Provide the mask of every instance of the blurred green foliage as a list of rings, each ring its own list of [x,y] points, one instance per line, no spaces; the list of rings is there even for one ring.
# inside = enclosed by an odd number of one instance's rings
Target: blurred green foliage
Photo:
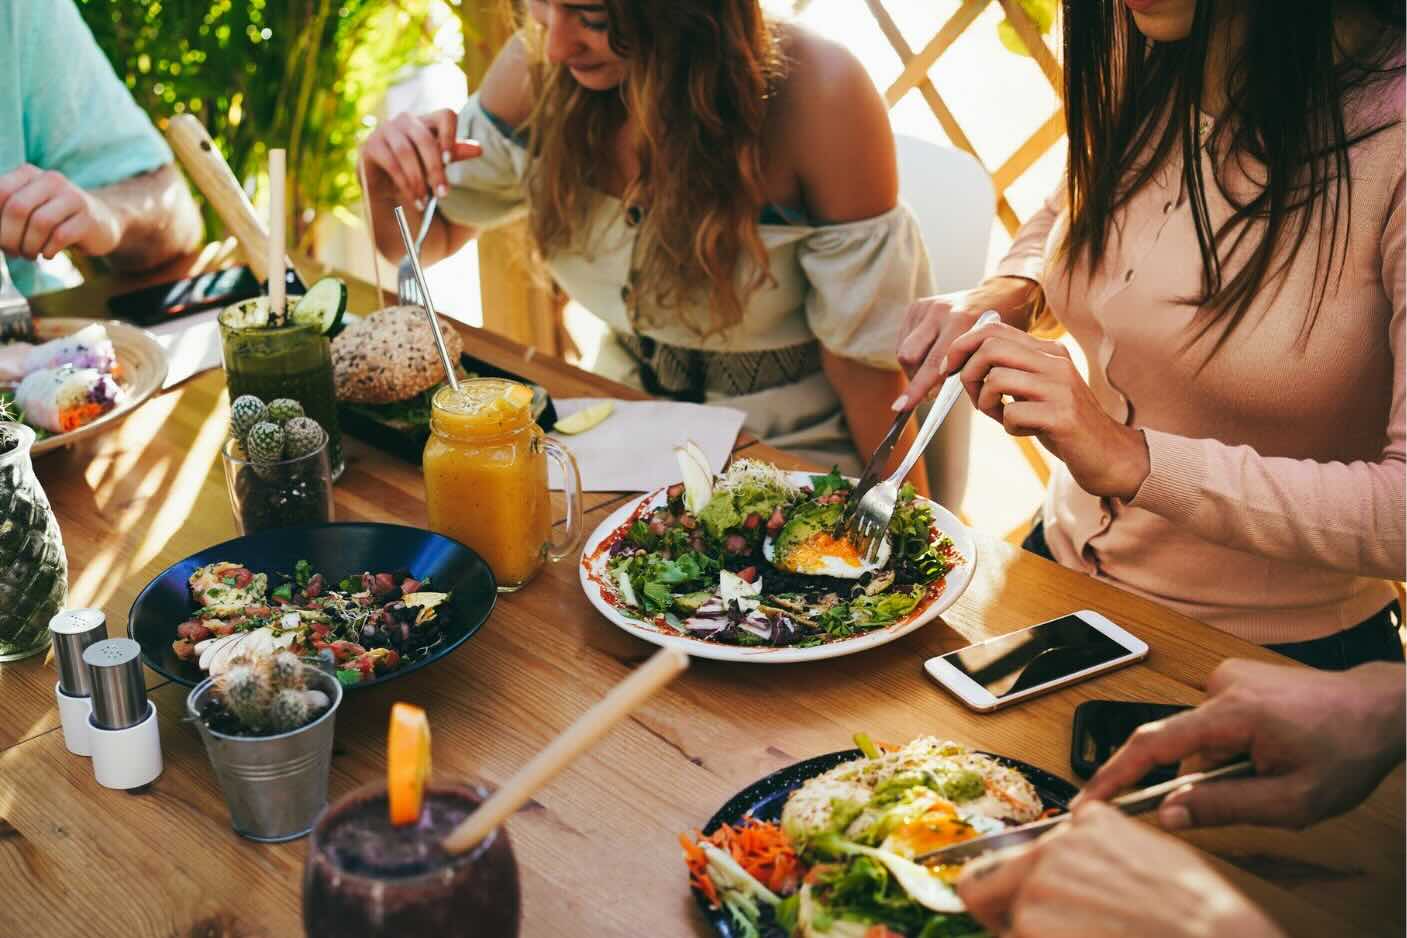
[[[1039,33],[1043,35],[1049,32],[1055,21],[1058,4],[1058,0],[1019,0],[1019,5],[1023,11],[1032,21]],[[1032,55],[1008,17],[998,24],[999,39],[1007,49],[1018,54],[1028,56]]]
[[[199,117],[247,190],[253,191],[266,177],[267,149],[282,146],[288,151],[290,243],[307,250],[316,213],[355,203],[359,196],[355,150],[373,126],[373,115],[388,88],[412,67],[436,57],[430,12],[434,0],[78,0],[79,9],[96,39],[141,106],[161,128],[169,116],[189,111]],[[207,231],[214,236],[224,228],[207,208]]]

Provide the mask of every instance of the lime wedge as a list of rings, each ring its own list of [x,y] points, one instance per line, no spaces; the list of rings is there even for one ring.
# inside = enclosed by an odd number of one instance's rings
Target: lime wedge
[[[582,433],[596,426],[610,416],[614,409],[614,403],[610,401],[602,401],[587,407],[564,418],[557,420],[553,429],[556,433],[571,435]]]
[[[220,321],[229,328],[240,329],[263,328],[269,324],[270,308],[267,296],[258,296],[232,305],[222,310],[219,315]]]
[[[290,313],[291,320],[300,325],[314,326],[324,334],[329,334],[338,328],[346,311],[347,301],[347,289],[345,283],[336,277],[324,277],[313,284],[303,296],[298,298]]]

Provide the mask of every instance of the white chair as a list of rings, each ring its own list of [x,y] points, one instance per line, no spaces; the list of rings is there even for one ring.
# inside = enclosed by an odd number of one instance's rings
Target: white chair
[[[974,287],[984,279],[996,201],[995,190],[986,168],[968,152],[907,135],[896,134],[900,197],[914,212],[926,243],[938,293]],[[956,513],[960,507],[967,482],[973,406],[964,396],[953,409],[924,456],[934,499]]]

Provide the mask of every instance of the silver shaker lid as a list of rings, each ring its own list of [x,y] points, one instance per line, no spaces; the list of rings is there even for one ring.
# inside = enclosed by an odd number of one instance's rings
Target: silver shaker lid
[[[107,637],[105,614],[99,609],[86,608],[62,611],[53,616],[49,623],[54,651],[58,666],[60,687],[67,695],[75,697],[92,695],[91,685],[87,666],[82,657],[85,650],[93,644]]]
[[[92,690],[93,723],[101,729],[123,729],[141,723],[148,715],[149,709],[143,678],[140,644],[129,638],[100,640],[83,651],[83,660],[88,666]]]

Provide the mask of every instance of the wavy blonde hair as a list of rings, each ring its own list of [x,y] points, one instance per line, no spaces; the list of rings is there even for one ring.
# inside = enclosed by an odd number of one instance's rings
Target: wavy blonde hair
[[[770,281],[767,252],[757,223],[766,200],[761,147],[768,100],[783,71],[776,31],[755,0],[603,0],[609,16],[609,43],[625,64],[626,76],[619,88],[598,92],[583,88],[564,67],[551,64],[542,52],[542,28],[528,17],[521,26],[528,51],[535,104],[524,126],[530,158],[526,181],[533,238],[543,255],[585,244],[591,236],[591,215],[606,183],[614,135],[630,116],[639,124],[639,175],[626,183],[624,204],[643,209],[632,273],[634,297],[648,297],[657,310],[673,312],[689,328],[703,336],[723,331],[741,321],[746,296]],[[738,269],[747,257],[755,263],[751,277],[739,278]],[[709,314],[701,319],[690,311],[704,300]]]

